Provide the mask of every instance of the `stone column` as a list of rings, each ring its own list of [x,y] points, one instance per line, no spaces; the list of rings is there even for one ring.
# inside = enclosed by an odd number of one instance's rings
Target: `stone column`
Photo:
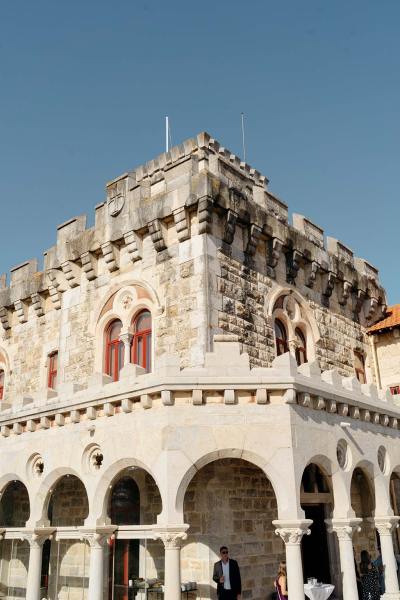
[[[326,521],[330,532],[335,532],[337,536],[339,545],[340,562],[342,578],[342,590],[343,600],[358,600],[358,595],[356,575],[354,563],[354,556],[352,538],[355,531],[360,531],[361,518],[355,518],[351,519],[335,519]]]
[[[301,552],[301,540],[304,535],[309,535],[311,532],[309,528],[313,521],[305,518],[304,520],[290,521],[275,520],[271,522],[276,528],[275,533],[281,537],[285,544],[287,573],[287,584],[290,591],[290,600],[304,600],[304,591],[303,572]]]
[[[133,336],[133,334],[129,332],[125,332],[120,334],[119,339],[124,345],[124,354],[123,365],[121,366],[125,366],[130,363],[130,357],[131,347]]]
[[[28,541],[30,545],[29,562],[27,579],[26,600],[40,600],[40,586],[41,580],[42,558],[42,552],[44,541],[52,536],[47,535],[43,535],[32,533],[23,536]]]
[[[400,596],[397,575],[397,564],[394,552],[392,534],[394,529],[398,527],[399,516],[387,516],[385,517],[375,517],[374,520],[375,526],[379,534],[381,547],[382,561],[384,570],[385,588],[385,592],[384,597],[388,599],[400,600]]]
[[[104,550],[109,534],[95,533],[90,533],[83,536],[90,543],[90,562],[89,581],[88,600],[103,600],[104,572]]]
[[[167,531],[159,534],[159,537],[163,540],[165,551],[165,564],[164,569],[165,573],[164,592],[164,600],[181,600],[181,578],[180,557],[181,543],[188,535],[183,531]]]

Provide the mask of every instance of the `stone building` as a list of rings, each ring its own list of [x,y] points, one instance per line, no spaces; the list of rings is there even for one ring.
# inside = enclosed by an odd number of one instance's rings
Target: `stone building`
[[[395,402],[400,399],[400,304],[388,308],[383,318],[369,328],[368,332],[370,337],[371,347],[371,352],[375,369],[375,378],[378,388],[385,390],[389,390],[392,395],[399,398],[395,398]]]
[[[196,581],[198,598],[215,598],[211,574],[220,544],[227,544],[241,565],[244,600],[262,600],[271,593],[279,561],[286,556],[291,600],[303,598],[303,579],[311,576],[334,583],[336,598],[357,599],[353,554],[368,548],[375,558],[379,543],[384,561],[387,597],[399,599],[395,559],[398,547],[399,408],[390,393],[376,391],[376,367],[367,330],[384,316],[386,299],[375,268],[336,239],[324,237],[323,229],[298,214],[289,225],[287,205],[268,191],[266,178],[236,157],[205,132],[108,184],[106,201],[96,207],[95,226],[88,228],[82,215],[58,226],[56,245],[45,252],[42,271],[33,259],[12,269],[8,288],[4,277],[0,291],[0,516],[1,542],[0,593],[9,599],[130,600],[164,592],[166,600],[179,600],[182,587]]]

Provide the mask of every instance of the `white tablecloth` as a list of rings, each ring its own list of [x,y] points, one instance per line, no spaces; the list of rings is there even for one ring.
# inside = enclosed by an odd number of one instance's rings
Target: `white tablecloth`
[[[327,600],[333,591],[335,586],[330,584],[323,584],[318,586],[306,583],[308,584],[304,584],[304,591],[305,595],[309,597],[312,600]]]

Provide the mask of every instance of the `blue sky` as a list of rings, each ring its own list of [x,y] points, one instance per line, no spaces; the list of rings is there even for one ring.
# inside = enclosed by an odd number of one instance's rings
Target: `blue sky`
[[[48,0],[6,0],[0,3],[0,273],[29,258],[42,256],[43,251],[55,243],[57,225],[77,214],[87,213],[92,224],[95,204],[104,199],[105,182],[164,151],[164,114],[170,116],[173,144],[206,130],[234,152],[241,153],[240,112],[246,115],[247,161],[270,178],[270,189],[288,203],[290,211],[302,213],[324,228],[326,234],[338,238],[377,267],[391,303],[400,302],[400,283],[396,255],[400,216],[398,185],[400,150],[400,2],[396,0],[340,0],[212,1],[69,0],[60,3]]]

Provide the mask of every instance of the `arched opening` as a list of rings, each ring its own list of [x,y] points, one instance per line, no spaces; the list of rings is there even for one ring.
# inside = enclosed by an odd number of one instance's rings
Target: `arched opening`
[[[59,479],[50,493],[47,512],[50,525],[57,528],[57,532],[53,539],[45,542],[43,548],[42,560],[41,597],[58,598],[62,600],[72,597],[83,599],[88,590],[89,576],[90,548],[87,542],[74,536],[74,528],[84,525],[85,520],[88,515],[88,500],[85,487],[80,479],[76,476],[67,474]]]
[[[107,504],[107,514],[112,524],[118,526],[115,537],[109,540],[109,552],[107,582],[109,600],[129,600],[133,588],[137,592],[150,581],[154,585],[158,582],[162,582],[164,573],[164,552],[161,540],[145,539],[140,532],[135,533],[131,526],[150,525],[157,523],[157,515],[162,511],[162,503],[158,488],[153,478],[143,469],[136,467],[129,467],[117,475],[110,489]]]
[[[27,541],[18,539],[4,539],[1,543],[0,594],[7,598],[26,597],[26,587],[29,559],[29,544]],[[23,483],[19,481],[13,481],[7,485],[1,496],[0,503],[0,527],[9,528],[15,528],[24,527],[30,515],[30,506],[29,497],[27,489]]]
[[[360,554],[362,550],[367,550],[373,558],[376,556],[378,547],[376,530],[374,525],[369,519],[374,516],[375,505],[373,489],[373,484],[367,473],[361,467],[356,467],[353,472],[351,483],[351,505],[355,513],[355,516],[363,519],[360,525],[361,530],[353,534],[353,544],[357,563],[360,563]]]
[[[144,368],[147,372],[151,372],[152,336],[152,326],[151,313],[147,310],[143,310],[133,319],[133,330],[132,351],[131,362]]]
[[[279,356],[284,353],[288,352],[288,340],[287,333],[286,329],[284,325],[279,319],[275,319],[274,325],[275,337],[277,356]]]
[[[296,343],[296,350],[295,352],[297,365],[299,366],[307,362],[307,348],[306,339],[304,333],[298,328],[295,329]]]
[[[188,485],[184,498],[184,522],[189,524],[188,536],[181,551],[182,581],[197,581],[198,596],[205,599],[215,597],[215,585],[210,581],[214,562],[219,560],[219,548],[223,545],[228,546],[231,557],[238,561],[241,572],[243,597],[250,599],[265,600],[274,589],[273,583],[279,561],[284,559],[285,553],[282,541],[275,535],[272,521],[278,518],[276,497],[272,486],[265,474],[260,468],[242,459],[224,458],[213,461],[199,469]]]
[[[307,536],[303,536],[302,543],[303,573],[305,582],[310,576],[325,583],[334,583],[336,588],[340,583],[340,578],[336,578],[338,561],[338,550],[335,537],[327,531],[325,520],[332,517],[334,505],[330,479],[328,475],[315,463],[310,463],[304,470],[301,483],[301,506],[307,519],[312,519],[311,534]]]
[[[112,377],[115,382],[119,379],[119,373],[123,365],[123,360],[124,346],[122,341],[120,341],[120,336],[122,328],[122,322],[116,318],[109,325],[106,331],[105,363],[105,372]]]

